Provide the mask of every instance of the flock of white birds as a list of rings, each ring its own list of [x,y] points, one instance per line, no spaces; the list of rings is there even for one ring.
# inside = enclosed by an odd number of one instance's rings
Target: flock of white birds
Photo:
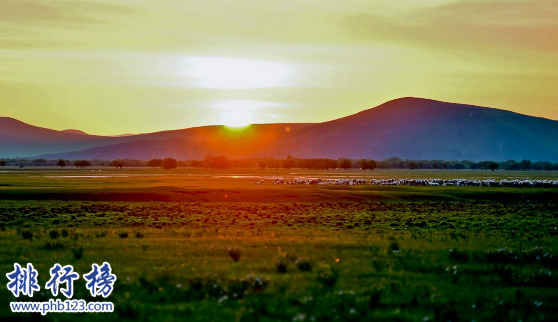
[[[500,180],[490,179],[481,180],[477,179],[396,179],[366,179],[362,178],[340,179],[299,178],[290,179],[278,178],[273,178],[270,183],[276,185],[346,185],[350,186],[367,185],[386,185],[395,186],[399,185],[410,186],[454,186],[477,187],[525,187],[548,188],[558,188],[558,180],[513,179],[513,180],[504,179]],[[252,183],[259,185],[267,183],[263,178]]]

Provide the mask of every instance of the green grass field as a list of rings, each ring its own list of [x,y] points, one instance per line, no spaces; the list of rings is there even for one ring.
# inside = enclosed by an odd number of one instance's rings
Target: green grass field
[[[558,189],[528,188],[398,187],[370,186],[295,186],[253,185],[252,181],[274,177],[459,178],[520,178],[557,179],[557,172],[421,171],[376,170],[372,172],[333,170],[328,171],[237,169],[222,171],[195,169],[160,170],[156,169],[42,169],[0,169],[0,266],[3,274],[13,271],[13,263],[32,263],[38,271],[41,291],[32,298],[21,297],[17,300],[47,301],[53,296],[43,289],[54,263],[71,264],[80,275],[89,271],[93,263],[109,262],[118,278],[113,292],[107,299],[90,297],[82,278],[74,284],[74,299],[115,302],[115,313],[48,313],[46,320],[157,320],[198,321],[473,321],[526,321],[558,319]],[[7,279],[0,286],[0,318],[41,318],[39,313],[10,313],[9,303],[17,299],[6,288]]]

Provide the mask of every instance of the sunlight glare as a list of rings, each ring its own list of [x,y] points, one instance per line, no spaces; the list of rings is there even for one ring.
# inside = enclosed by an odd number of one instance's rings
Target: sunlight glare
[[[222,122],[226,127],[236,128],[245,127],[249,125],[253,122],[253,113],[246,111],[231,111],[222,115]]]
[[[195,81],[194,85],[204,88],[217,89],[240,89],[259,88],[282,87],[287,85],[291,74],[291,68],[288,64],[258,60],[231,58],[212,57],[186,57],[182,59],[182,70],[185,75],[193,77]]]
[[[220,101],[215,101],[208,106],[221,111],[221,123],[229,127],[243,127],[248,125],[254,123],[256,114],[261,117],[263,115],[257,112],[262,109],[279,106],[283,106],[284,104],[275,102],[271,102],[252,100],[224,100]],[[277,117],[275,114],[273,117]]]

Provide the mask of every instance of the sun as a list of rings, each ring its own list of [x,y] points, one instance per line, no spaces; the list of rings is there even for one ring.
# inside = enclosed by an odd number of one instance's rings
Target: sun
[[[230,111],[222,115],[222,123],[226,126],[232,128],[241,128],[246,127],[251,124],[252,124],[253,120],[253,113],[245,111]]]

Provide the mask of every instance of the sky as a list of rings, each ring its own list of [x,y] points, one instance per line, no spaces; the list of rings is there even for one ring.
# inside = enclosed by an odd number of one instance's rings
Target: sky
[[[187,1],[183,0],[0,0],[0,116],[12,117],[31,124],[58,130],[77,129],[93,134],[106,135],[149,132],[216,124],[241,125],[245,123],[322,122],[349,115],[399,97],[412,96],[491,107],[558,120],[558,0],[503,1],[389,0],[284,0],[280,1],[242,0]]]

